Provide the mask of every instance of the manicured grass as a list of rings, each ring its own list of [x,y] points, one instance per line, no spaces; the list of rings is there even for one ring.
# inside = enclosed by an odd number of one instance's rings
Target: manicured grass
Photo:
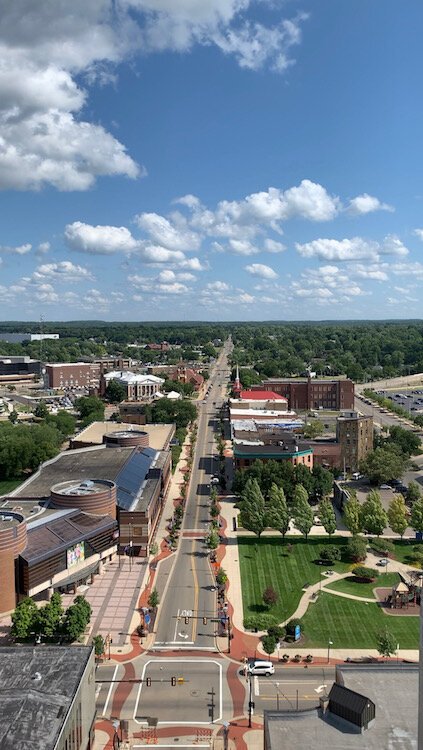
[[[282,536],[277,536],[267,536],[260,539],[253,537],[238,537],[238,547],[241,576],[244,617],[262,612],[271,612],[280,622],[290,617],[295,611],[303,593],[302,589],[305,583],[312,584],[318,582],[322,572],[330,567],[340,572],[347,572],[352,564],[339,562],[332,566],[322,566],[317,563],[321,547],[330,544],[343,548],[348,540],[339,537],[330,540],[326,537],[311,537],[307,543],[302,537],[288,537],[283,543]],[[271,585],[279,595],[276,604],[268,610],[263,604],[262,595],[265,589]],[[287,544],[291,545],[292,552],[287,551]]]
[[[395,550],[394,554],[396,559],[401,562],[412,565],[413,567],[417,567],[415,563],[412,562],[412,552],[414,547],[419,547],[423,553],[423,542],[420,542],[415,539],[411,539],[410,541],[406,540],[395,540],[394,543]]]
[[[310,605],[305,615],[302,619],[304,639],[301,645],[309,647],[327,647],[328,641],[332,640],[332,649],[340,648],[347,649],[360,648],[373,649],[377,647],[377,636],[379,632],[386,629],[393,634],[401,649],[417,649],[419,642],[419,616],[386,615],[377,604],[367,603],[334,596],[322,592],[316,602]]]
[[[398,573],[381,574],[374,582],[358,582],[354,576],[336,581],[325,587],[326,588],[348,594],[365,598],[372,598],[374,595],[374,589],[394,586],[400,579]]]
[[[10,492],[22,483],[24,480],[21,478],[19,479],[0,480],[0,496],[6,494]]]

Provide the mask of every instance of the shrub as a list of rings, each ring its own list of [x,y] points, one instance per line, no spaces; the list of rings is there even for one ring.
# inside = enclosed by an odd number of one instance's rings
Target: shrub
[[[376,538],[369,541],[369,545],[372,550],[386,557],[389,553],[394,553],[395,549],[394,544],[388,540],[384,540],[383,538]]]
[[[226,571],[222,568],[220,568],[216,576],[216,581],[219,586],[223,585],[227,582],[228,578]]]
[[[352,536],[348,541],[346,547],[347,554],[349,558],[355,562],[363,561],[366,557],[367,551],[367,542],[365,538],[357,536]]]
[[[287,635],[294,636],[295,634],[295,629],[298,624],[302,629],[302,624],[301,620],[297,618],[294,618],[288,622],[286,626],[286,631]]]
[[[353,568],[353,574],[358,578],[369,581],[373,580],[379,576],[379,571],[362,565],[358,565]]]
[[[255,615],[250,615],[244,618],[243,624],[246,630],[267,630],[270,626],[278,624],[277,623],[276,617],[268,613],[263,613]]]
[[[336,561],[339,561],[341,558],[341,549],[338,547],[330,545],[322,547],[320,554],[320,559],[326,564],[332,564]]]
[[[275,638],[278,641],[282,639],[284,637],[285,633],[285,629],[283,626],[277,625],[271,625],[268,629],[268,635]]]

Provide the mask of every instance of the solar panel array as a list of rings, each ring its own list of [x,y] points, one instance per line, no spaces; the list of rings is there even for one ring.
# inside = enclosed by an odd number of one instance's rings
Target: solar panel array
[[[157,453],[154,449],[147,447],[142,450],[133,454],[118,474],[115,480],[117,487],[117,499],[119,507],[125,510],[130,510],[135,501],[153,463]]]

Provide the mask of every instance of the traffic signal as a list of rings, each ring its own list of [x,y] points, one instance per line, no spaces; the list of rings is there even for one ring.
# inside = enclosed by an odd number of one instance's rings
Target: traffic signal
[[[172,676],[171,679],[171,684],[172,686],[176,686],[177,681],[176,680],[176,676]]]
[[[203,625],[207,625],[207,617],[203,617]]]
[[[151,677],[147,677],[146,679],[146,683],[147,687],[150,687],[152,683]]]
[[[185,624],[188,625],[189,623],[189,617],[187,616],[185,616]]]

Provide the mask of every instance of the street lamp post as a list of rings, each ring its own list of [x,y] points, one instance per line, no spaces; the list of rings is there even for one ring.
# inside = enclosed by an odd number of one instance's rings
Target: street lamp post
[[[251,728],[252,724],[252,711],[253,707],[252,694],[252,675],[250,674],[248,680],[249,678],[249,693],[248,714],[248,727]]]
[[[330,660],[330,649],[333,644],[333,643],[329,638],[328,643],[328,648],[327,661],[329,664]]]
[[[223,723],[224,750],[228,750],[229,727],[229,722],[225,721]]]

